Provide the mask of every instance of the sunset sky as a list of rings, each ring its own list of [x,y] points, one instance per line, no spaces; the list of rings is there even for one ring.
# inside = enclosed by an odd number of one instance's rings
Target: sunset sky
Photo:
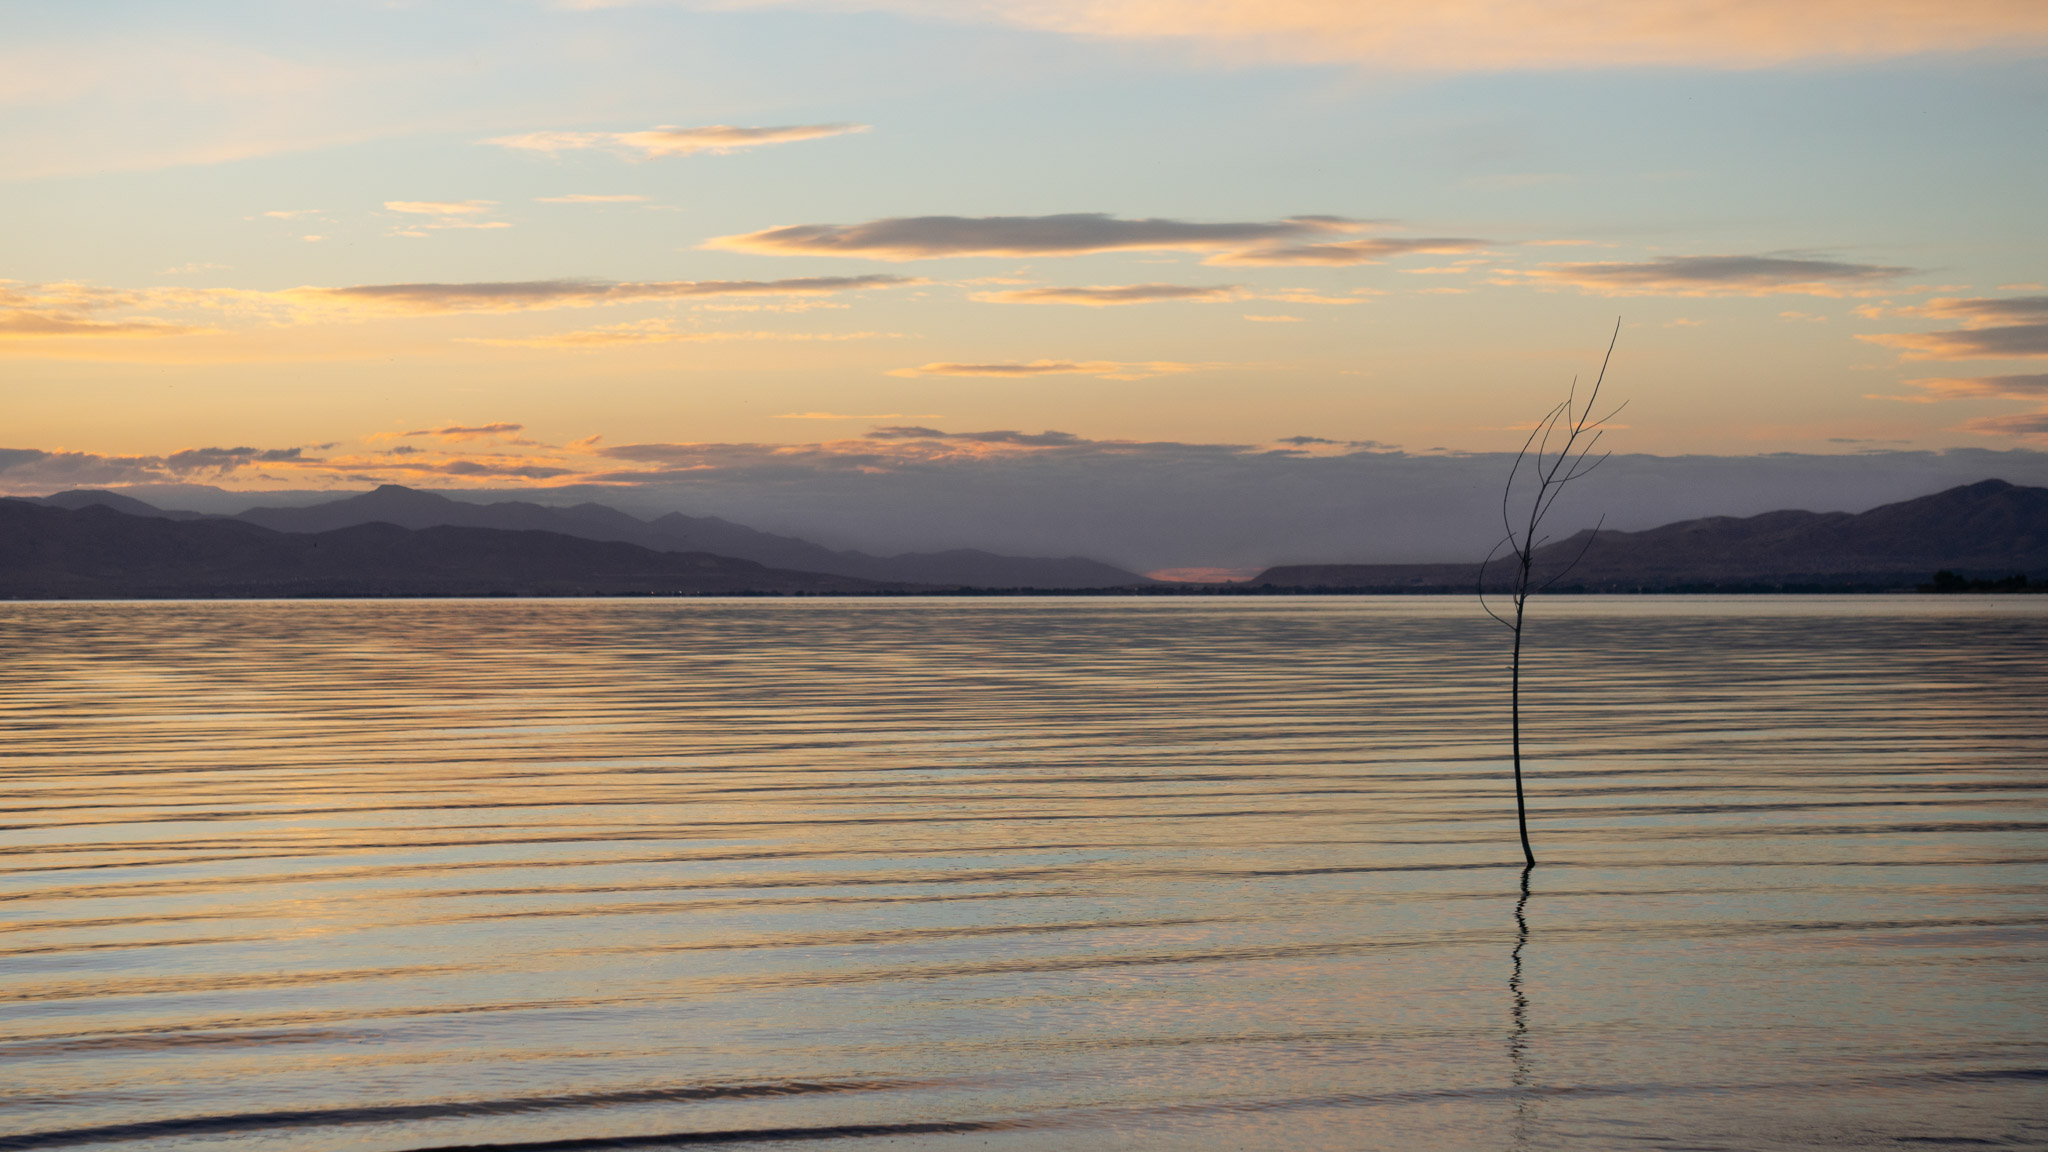
[[[739,463],[859,469],[1105,444],[1299,456],[1497,452],[1598,357],[1617,318],[1618,448],[1659,456],[2048,448],[2048,6],[2037,0],[1453,0],[1425,5],[1335,0],[818,0],[274,3],[7,3],[0,59],[0,373],[0,491],[182,480],[238,488],[657,484]]]

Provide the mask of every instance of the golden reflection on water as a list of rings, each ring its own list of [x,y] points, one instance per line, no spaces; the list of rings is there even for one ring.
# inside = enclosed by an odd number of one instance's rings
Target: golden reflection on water
[[[738,1146],[777,1137],[906,1148],[1776,1148],[1969,1140],[2048,1144],[2042,998],[2048,598],[1552,599],[1534,625],[1530,714],[1538,867],[1523,898],[1504,772],[1502,635],[1466,601],[1426,599],[331,602],[0,605],[0,709],[10,810],[0,837],[0,1070],[9,1089],[0,1148],[396,1149],[686,1134]]]

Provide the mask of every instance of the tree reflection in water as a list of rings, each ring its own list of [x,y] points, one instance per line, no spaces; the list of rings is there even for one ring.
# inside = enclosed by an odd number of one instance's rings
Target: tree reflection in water
[[[1520,894],[1515,906],[1514,916],[1517,929],[1516,943],[1511,953],[1511,969],[1508,985],[1511,996],[1511,1012],[1512,1026],[1508,1041],[1514,1114],[1511,1129],[1512,1148],[1523,1149],[1529,1147],[1530,1132],[1534,1122],[1534,1098],[1530,1090],[1530,1063],[1528,1045],[1528,1000],[1523,981],[1523,953],[1530,937],[1526,911],[1530,896],[1530,883],[1533,864],[1522,869]]]

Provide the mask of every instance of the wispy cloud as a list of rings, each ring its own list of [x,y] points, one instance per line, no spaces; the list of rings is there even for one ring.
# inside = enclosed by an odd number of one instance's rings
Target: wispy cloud
[[[481,425],[453,425],[436,428],[414,430],[399,434],[404,437],[431,437],[449,442],[461,442],[482,439],[512,437],[523,431],[525,425],[518,423],[499,422]]]
[[[1309,437],[1292,437],[1279,446],[1100,440],[1061,431],[989,430],[954,432],[914,423],[884,425],[857,437],[791,444],[697,442],[608,444],[598,435],[560,446],[522,438],[523,423],[505,421],[425,427],[369,438],[372,443],[400,439],[430,442],[317,454],[304,448],[196,448],[164,456],[122,456],[30,449],[0,449],[0,492],[47,492],[69,487],[203,481],[248,484],[424,480],[457,487],[499,483],[637,485],[720,475],[739,477],[772,474],[820,480],[912,472],[933,465],[973,465],[1010,459],[1053,458],[1087,468],[1091,461],[1133,461],[1145,466],[1185,464],[1207,469],[1228,460],[1339,456],[1387,445]],[[803,412],[781,418],[805,420],[935,420],[931,414]]]
[[[775,419],[823,420],[869,420],[892,419],[938,419],[938,414],[915,414],[893,413],[869,414],[848,414],[816,411],[812,412],[789,413],[779,414]]]
[[[1461,254],[1486,248],[1487,241],[1469,238],[1434,237],[1430,238],[1377,238],[1325,243],[1266,246],[1215,255],[1203,262],[1214,265],[1274,266],[1350,266],[1380,263],[1390,258],[1414,254]]]
[[[958,443],[995,444],[1028,447],[1067,447],[1087,443],[1086,439],[1071,433],[1050,430],[1034,434],[1005,430],[954,433],[921,426],[892,426],[873,430],[865,436],[869,441],[949,441]]]
[[[0,338],[70,337],[77,336],[106,337],[146,337],[190,334],[200,329],[147,319],[111,321],[45,310],[0,308]]]
[[[1960,320],[1972,327],[1985,327],[2020,322],[2048,322],[2048,296],[2018,296],[2012,297],[1961,298],[1935,298],[1917,306],[1901,310],[1902,314],[1936,318]]]
[[[1969,359],[2020,359],[2048,357],[2048,295],[1995,298],[1937,298],[1917,307],[1898,310],[1905,315],[1962,321],[1962,328],[1934,332],[1865,334],[1858,339],[1899,349],[1908,359],[1962,360]]]
[[[1962,426],[1967,430],[1985,434],[2033,437],[2048,437],[2048,411],[2033,412],[1983,417],[1968,421]]]
[[[384,201],[384,209],[410,217],[423,217],[428,219],[407,221],[395,234],[410,236],[425,235],[424,230],[468,229],[501,229],[511,227],[510,221],[483,219],[494,210],[498,202],[487,200],[460,201]]]
[[[1908,334],[1871,334],[1859,338],[1900,349],[1910,359],[1958,360],[1973,359],[2033,358],[2048,356],[2048,323],[2007,327]]]
[[[627,282],[595,280],[496,281],[463,283],[407,283],[334,287],[304,286],[279,290],[168,287],[121,289],[74,283],[27,285],[0,280],[0,340],[41,340],[46,351],[56,339],[211,336],[234,330],[196,320],[239,322],[243,329],[380,318],[426,317],[467,313],[511,313],[656,302],[742,300],[750,310],[797,311],[829,305],[830,295],[924,283],[914,277],[866,275],[754,281],[683,281]],[[664,320],[620,329],[537,338],[536,346],[767,337],[700,335],[668,331]],[[79,342],[65,347],[104,347]]]
[[[386,201],[383,206],[388,210],[407,214],[450,217],[470,216],[490,213],[498,202],[486,200],[468,200],[459,202],[441,201]]]
[[[419,314],[465,312],[511,312],[570,307],[587,307],[651,301],[727,297],[813,297],[851,291],[904,286],[923,282],[914,277],[875,275],[795,278],[767,281],[673,281],[631,282],[573,279],[456,283],[406,283],[327,288],[307,287],[284,290],[280,295],[294,301],[393,314]]]
[[[925,364],[918,367],[893,370],[889,375],[909,377],[932,376],[1009,378],[1024,378],[1053,375],[1080,375],[1119,380],[1134,380],[1215,368],[1223,365],[1162,361],[1140,362],[1097,361],[1076,361],[1041,359],[1021,362],[938,362]]]
[[[1395,450],[1400,446],[1373,440],[1340,440],[1308,435],[1295,435],[1281,438],[1275,442],[1299,450],[1348,449]]]
[[[1248,294],[1250,298],[1275,302],[1305,304],[1345,306],[1366,303],[1370,298],[1389,294],[1385,290],[1361,287],[1352,289],[1349,295],[1336,296],[1310,289],[1289,288],[1264,290]]]
[[[1746,68],[1812,59],[1851,60],[1986,48],[2016,50],[2048,43],[2048,10],[2032,0],[1962,0],[1931,6],[1919,0],[1822,0],[1704,3],[1699,0],[1599,0],[1562,6],[1548,0],[1434,0],[1428,4],[1338,3],[1321,0],[1209,0],[1195,5],[1144,0],[750,0],[749,6],[781,5],[903,12],[929,18],[1014,24],[1085,37],[1188,42],[1235,59],[1369,64],[1378,68],[1455,71],[1668,65]],[[586,6],[606,6],[621,0],[580,0]]]
[[[0,448],[0,482],[9,493],[49,492],[78,487],[225,479],[246,470],[266,465],[296,465],[310,460],[303,448],[262,449],[247,447],[198,447],[163,455],[111,455],[78,451]]]
[[[2033,400],[2048,398],[2048,373],[1998,375],[1962,378],[1927,378],[1911,380],[1910,383],[1937,399],[1966,399],[1983,398]]]
[[[1168,301],[1197,302],[1214,302],[1235,299],[1241,290],[1237,285],[1216,285],[1198,286],[1151,283],[1147,284],[1061,287],[1053,286],[975,293],[971,299],[984,302],[1075,305],[1094,307],[1127,305]]]
[[[381,482],[428,481],[480,484],[484,483],[574,481],[588,471],[561,457],[559,449],[518,440],[541,450],[525,452],[473,452],[459,455],[424,454],[406,445],[386,451],[335,456],[306,461],[302,474],[310,473],[329,480]]]
[[[1545,264],[1531,270],[1502,270],[1495,283],[1569,287],[1600,295],[1733,296],[1765,296],[1787,294],[1833,297],[1874,294],[1883,290],[1883,285],[1913,270],[1909,268],[1779,255],[1707,255],[1666,257],[1637,262],[1586,262]]]
[[[0,339],[68,337],[158,337],[191,334],[207,330],[147,316],[111,316],[107,314],[149,306],[148,295],[72,283],[25,286],[13,281],[0,281]]]
[[[1920,305],[1892,310],[1893,314],[1962,322],[1963,327],[1933,332],[1864,334],[1859,339],[1898,349],[1908,360],[2032,359],[2048,357],[2048,295],[2003,297],[1937,298]],[[2048,373],[2022,373],[1963,377],[1936,377],[1911,380],[1921,394],[1881,398],[1922,402],[1990,399],[2040,402],[2048,397]],[[2048,437],[2048,410],[1977,417],[1962,424],[1963,429],[1980,434],[2028,437]]]
[[[869,131],[871,126],[854,122],[763,127],[740,127],[725,125],[686,127],[666,125],[642,131],[605,132],[542,131],[488,139],[485,143],[521,150],[553,154],[565,151],[601,148],[637,154],[645,158],[694,155],[699,153],[726,154],[752,148]]]
[[[1297,216],[1277,221],[1208,223],[1156,218],[1124,220],[1105,213],[1073,213],[1060,215],[979,217],[937,216],[890,218],[850,225],[816,224],[782,226],[709,240],[705,248],[763,254],[859,257],[896,261],[958,257],[1028,257],[1069,256],[1118,251],[1237,251],[1320,235],[1357,231],[1359,223],[1329,216]]]
[[[649,197],[633,194],[567,194],[559,196],[535,198],[540,203],[563,204],[593,204],[638,203],[646,202]]]
[[[718,474],[803,476],[875,478],[891,474],[920,475],[931,465],[975,465],[1006,461],[1051,461],[1077,469],[1072,475],[1084,487],[1093,482],[1095,467],[1189,468],[1188,476],[1222,477],[1239,475],[1243,463],[1326,462],[1334,458],[1385,459],[1394,446],[1375,442],[1296,437],[1271,445],[1096,439],[1058,430],[1031,432],[1007,429],[955,432],[917,424],[876,427],[860,437],[799,444],[697,443],[635,443],[589,448],[598,455],[636,467],[603,475],[608,483],[659,483],[678,478],[700,479]]]
[[[654,320],[525,338],[463,338],[462,343],[491,346],[545,349],[597,349],[621,346],[748,341],[829,342],[902,338],[896,333],[869,332],[825,333],[675,329],[665,320]]]
[[[279,449],[259,449],[248,447],[224,448],[211,447],[179,451],[164,458],[167,469],[177,474],[187,474],[207,472],[224,473],[254,464],[295,462],[303,458],[303,449],[298,447]]]

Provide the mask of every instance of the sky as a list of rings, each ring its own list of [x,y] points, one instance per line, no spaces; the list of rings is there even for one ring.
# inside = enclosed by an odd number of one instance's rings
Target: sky
[[[828,534],[855,512],[803,514],[846,491],[931,523],[889,537],[927,546],[1040,538],[990,528],[1007,476],[1041,475],[1055,520],[1098,502],[1198,511],[1238,471],[1284,476],[1273,498],[1386,504],[1449,472],[1478,476],[1617,341],[1604,395],[1626,402],[1607,443],[1661,474],[1730,477],[1641,518],[1726,495],[1727,509],[1799,505],[1819,467],[1836,490],[1898,493],[1904,480],[2040,476],[2048,439],[2048,149],[2048,8],[2034,0],[1455,0],[1425,5],[1329,0],[743,0],[685,2],[0,3],[0,395],[0,492],[176,483],[243,490],[363,489],[380,482],[684,506]]]

